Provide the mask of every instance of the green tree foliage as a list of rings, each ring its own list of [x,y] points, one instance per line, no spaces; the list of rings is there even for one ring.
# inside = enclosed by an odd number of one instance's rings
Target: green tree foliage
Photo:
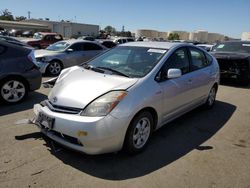
[[[9,9],[4,9],[6,10],[2,10],[0,14],[0,20],[3,20],[14,21],[14,18],[11,12],[9,11],[7,10]]]
[[[104,29],[105,32],[110,35],[113,34],[117,33],[116,32],[116,29],[113,27],[109,25],[110,26],[106,26]]]
[[[170,33],[168,37],[168,40],[179,40],[180,39],[178,34],[176,33]]]

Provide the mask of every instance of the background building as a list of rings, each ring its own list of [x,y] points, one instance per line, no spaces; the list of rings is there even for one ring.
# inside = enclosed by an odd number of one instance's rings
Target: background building
[[[204,30],[197,30],[193,32],[181,31],[175,31],[177,30],[166,32],[162,32],[154,30],[144,29],[140,29],[136,31],[135,36],[136,38],[141,37],[147,37],[148,39],[161,38],[167,40],[169,35],[172,33],[172,34],[177,33],[179,36],[179,40],[182,40],[187,41],[187,40],[200,42],[205,43],[215,43],[220,41],[224,41],[225,37],[224,35],[217,33],[209,33],[208,31]],[[243,38],[250,40],[250,32],[245,32],[242,34]]]
[[[87,35],[88,36],[97,36],[99,33],[99,26],[97,25],[86,24],[69,22],[65,21],[61,21],[61,22],[45,20],[34,19],[30,19],[28,20],[24,20],[23,22],[33,23],[45,25],[52,31],[50,32],[55,32],[60,34],[64,37],[69,38],[75,36]]]
[[[250,41],[250,32],[243,32],[241,38],[241,40],[246,40]]]
[[[158,38],[158,31],[154,30],[144,29],[140,29],[136,31],[135,36],[137,38],[142,37],[146,37],[150,39],[157,38]]]
[[[179,35],[179,39],[182,40],[189,40],[189,32],[185,31],[169,31],[168,33],[168,37],[171,33],[174,34],[175,33]]]

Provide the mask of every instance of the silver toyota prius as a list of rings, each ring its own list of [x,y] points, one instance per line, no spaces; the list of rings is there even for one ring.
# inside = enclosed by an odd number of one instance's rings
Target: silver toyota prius
[[[34,121],[43,133],[53,140],[69,148],[89,154],[99,154],[117,151],[123,148],[132,153],[140,152],[147,146],[152,132],[170,121],[195,108],[201,105],[211,108],[214,104],[219,82],[219,67],[215,58],[203,50],[190,44],[180,43],[156,42],[135,42],[123,44],[101,55],[82,65],[64,69],[59,76],[54,87],[49,94],[48,99],[34,106],[34,110],[35,116]]]

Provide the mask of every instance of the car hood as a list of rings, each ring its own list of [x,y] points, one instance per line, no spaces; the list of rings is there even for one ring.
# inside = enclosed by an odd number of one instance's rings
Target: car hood
[[[231,60],[236,59],[244,59],[250,57],[250,54],[248,53],[243,53],[227,52],[211,52],[212,55],[217,59],[233,59]]]
[[[120,76],[100,73],[85,69],[82,67],[77,66],[64,70],[59,77],[55,85],[50,93],[48,97],[51,103],[58,106],[80,108],[82,109],[92,101],[98,97],[110,91],[115,90],[126,90],[137,82],[138,78],[128,78]]]
[[[48,50],[44,49],[40,49],[42,50],[35,50],[35,53],[34,54],[36,58],[47,56],[52,56],[57,54],[61,52]]]

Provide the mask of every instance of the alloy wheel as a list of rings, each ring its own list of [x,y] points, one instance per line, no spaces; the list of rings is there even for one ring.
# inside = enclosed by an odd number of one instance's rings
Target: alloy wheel
[[[146,143],[147,142],[150,135],[151,126],[150,124],[150,120],[146,117],[142,117],[137,123],[134,129],[133,134],[133,144],[135,148],[139,149],[143,147]]]
[[[3,99],[7,102],[12,103],[17,102],[21,100],[22,100],[26,93],[26,89],[24,85],[21,81],[15,80],[10,80],[3,84],[2,88],[1,89],[1,95]]]
[[[61,67],[60,63],[56,62],[52,62],[50,63],[48,69],[49,67],[49,73],[51,73],[53,75],[58,75],[61,71]]]

